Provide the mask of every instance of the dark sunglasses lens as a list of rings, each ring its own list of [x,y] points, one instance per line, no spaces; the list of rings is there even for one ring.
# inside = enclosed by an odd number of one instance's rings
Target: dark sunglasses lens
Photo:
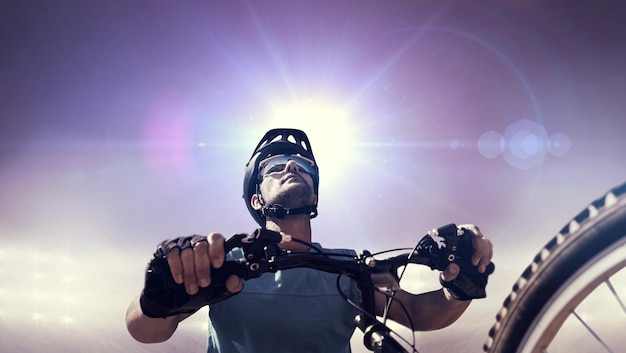
[[[286,163],[278,163],[276,164],[268,165],[263,174],[265,175],[276,172],[280,172],[283,171],[286,165]]]
[[[265,165],[260,169],[261,175],[266,175],[277,172],[282,172],[285,168],[288,161],[292,160],[296,163],[298,167],[298,171],[314,175],[314,170],[310,163],[306,160],[297,157],[291,156],[289,157],[282,157],[271,160]]]

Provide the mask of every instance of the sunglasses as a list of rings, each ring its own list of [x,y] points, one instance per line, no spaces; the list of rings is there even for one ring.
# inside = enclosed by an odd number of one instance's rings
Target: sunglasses
[[[291,161],[295,162],[297,171],[300,173],[306,173],[310,175],[315,175],[316,173],[314,167],[315,163],[311,160],[307,158],[301,156],[293,155],[280,155],[278,156],[274,156],[261,161],[259,169],[259,172],[261,176],[271,175],[270,174],[283,172],[288,162]]]

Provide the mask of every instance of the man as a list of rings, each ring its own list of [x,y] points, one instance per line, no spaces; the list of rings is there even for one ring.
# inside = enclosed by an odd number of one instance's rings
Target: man
[[[353,320],[356,312],[339,293],[336,287],[336,275],[305,268],[297,268],[263,275],[246,283],[234,275],[228,278],[225,285],[229,292],[238,294],[209,306],[209,333],[208,352],[350,352],[349,340],[355,327]],[[311,219],[317,215],[317,199],[319,183],[319,171],[307,137],[303,131],[291,129],[275,129],[269,131],[259,143],[246,167],[244,182],[244,199],[251,214],[261,227],[288,234],[295,239],[308,243],[312,241]],[[433,330],[448,326],[459,318],[474,297],[453,284],[461,269],[455,264],[450,264],[441,274],[442,289],[415,295],[400,290],[388,311],[388,318],[417,331]],[[187,293],[192,295],[211,283],[211,267],[220,268],[225,260],[224,236],[212,232],[207,237],[184,242],[178,240],[166,241],[160,248],[166,259],[174,281],[184,285]],[[128,330],[135,339],[141,342],[162,342],[171,337],[180,322],[193,313],[183,313],[161,318],[150,317],[145,314],[139,296],[130,304],[126,319]],[[492,246],[475,225],[463,225],[471,232],[474,251],[471,261],[480,273],[484,273],[492,258]],[[342,291],[355,301],[359,299],[354,283],[344,281],[339,284]],[[310,247],[300,242],[291,241],[280,245],[285,250],[308,251]],[[386,296],[377,293],[376,301],[378,314],[382,314],[386,303]],[[477,285],[484,291],[487,273]],[[352,250],[339,250],[334,253],[353,254]]]

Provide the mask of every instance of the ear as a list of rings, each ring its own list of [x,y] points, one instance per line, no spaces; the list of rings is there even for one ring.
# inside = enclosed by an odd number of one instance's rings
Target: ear
[[[253,194],[250,201],[251,206],[256,210],[260,210],[262,207],[259,198],[257,194]]]

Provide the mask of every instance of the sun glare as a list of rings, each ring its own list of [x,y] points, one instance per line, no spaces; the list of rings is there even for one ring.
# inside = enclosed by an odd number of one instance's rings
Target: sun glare
[[[317,162],[320,167],[320,183],[324,184],[325,188],[333,184],[332,181],[344,172],[344,167],[351,162],[354,145],[354,126],[348,122],[348,115],[346,111],[314,101],[310,101],[287,106],[275,108],[272,123],[273,127],[295,128],[303,130],[308,136]]]

